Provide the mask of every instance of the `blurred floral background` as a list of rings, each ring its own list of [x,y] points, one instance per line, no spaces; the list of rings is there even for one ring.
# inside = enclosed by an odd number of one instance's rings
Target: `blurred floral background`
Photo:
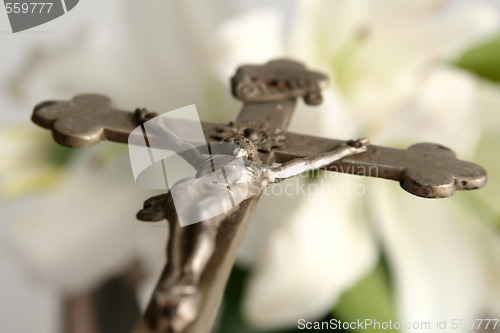
[[[33,105],[45,99],[66,99],[84,92],[97,92],[109,95],[122,110],[143,107],[162,112],[195,103],[203,120],[230,122],[242,106],[229,95],[229,77],[241,63],[262,63],[277,57],[289,57],[303,62],[310,68],[323,71],[331,78],[322,106],[312,108],[299,105],[292,122],[291,131],[342,139],[368,136],[374,144],[405,148],[415,142],[437,142],[452,148],[460,157],[483,165],[489,172],[489,184],[480,191],[457,193],[450,199],[428,200],[411,196],[393,182],[350,176],[330,177],[322,173],[301,181],[363,186],[363,195],[328,193],[288,196],[263,196],[230,279],[214,332],[295,332],[299,318],[310,321],[336,319],[344,321],[371,318],[381,321],[425,321],[485,318],[500,318],[500,158],[498,152],[500,129],[500,0],[379,0],[183,1],[82,0],[68,15],[24,33],[12,34],[5,13],[0,14],[0,43],[2,54],[0,65],[0,270],[1,274],[0,325],[2,332],[60,332],[63,300],[69,295],[85,292],[137,261],[146,273],[137,293],[144,307],[165,261],[164,249],[168,231],[166,224],[148,225],[137,222],[134,215],[152,193],[138,188],[133,182],[126,147],[109,142],[83,150],[70,150],[54,144],[49,134],[29,121]]]

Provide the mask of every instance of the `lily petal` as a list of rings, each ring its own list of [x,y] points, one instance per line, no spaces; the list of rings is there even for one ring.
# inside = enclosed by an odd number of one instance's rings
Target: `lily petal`
[[[256,326],[265,328],[290,327],[296,326],[298,319],[313,320],[325,315],[337,301],[342,291],[352,286],[372,268],[377,258],[377,252],[374,240],[366,223],[364,212],[359,209],[359,198],[354,192],[347,194],[348,189],[364,189],[359,179],[347,176],[330,178],[326,177],[318,183],[307,183],[307,194],[302,196],[303,204],[290,214],[282,219],[282,223],[273,230],[264,251],[249,283],[244,303],[244,313],[248,320]]]
[[[9,229],[4,237],[16,256],[24,263],[24,267],[47,285],[56,290],[71,292],[90,289],[108,275],[118,273],[136,260],[143,264],[147,273],[158,274],[164,259],[164,245],[168,232],[165,224],[149,226],[136,221],[135,214],[145,196],[133,182],[128,164],[128,157],[118,159],[101,167],[94,150],[90,149],[77,160],[74,169],[69,174],[65,183],[58,191],[38,197],[18,216],[9,222]]]
[[[215,75],[223,82],[227,82],[227,78],[232,76],[236,68],[243,64],[264,63],[272,59],[283,55],[283,38],[282,33],[284,21],[280,12],[272,8],[258,8],[233,17],[222,22],[215,31],[207,44],[207,53]]]
[[[475,81],[471,75],[456,69],[439,67],[430,71],[426,77],[422,80],[420,85],[415,87],[414,91],[407,99],[402,101],[400,105],[391,116],[383,117],[377,122],[382,125],[378,130],[378,135],[372,139],[378,142],[393,142],[398,141],[406,143],[411,142],[437,142],[453,149],[460,155],[471,155],[479,140],[481,133],[480,113],[477,103],[477,89]]]
[[[454,318],[482,318],[485,314],[494,315],[499,314],[490,312],[498,308],[498,297],[492,298],[490,293],[498,291],[498,274],[499,270],[498,253],[498,236],[488,229],[470,210],[464,209],[456,197],[445,202],[418,198],[404,193],[394,184],[377,182],[375,191],[367,192],[377,194],[370,197],[369,202],[383,241],[393,275],[400,319],[402,321],[427,321],[437,319],[450,321]],[[491,303],[492,299],[496,299],[494,307]],[[408,332],[416,332],[421,330],[408,330]]]

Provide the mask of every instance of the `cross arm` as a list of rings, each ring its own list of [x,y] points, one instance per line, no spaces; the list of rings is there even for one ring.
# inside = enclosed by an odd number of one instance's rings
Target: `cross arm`
[[[38,104],[33,108],[32,121],[41,127],[51,130],[54,140],[61,145],[70,148],[81,148],[91,146],[104,141],[110,141],[129,144],[129,137],[139,125],[134,112],[114,108],[111,100],[107,96],[96,94],[85,94],[76,96],[72,100],[66,101],[48,100]],[[202,122],[202,126],[207,142],[217,142],[214,136],[217,131],[224,124]],[[153,133],[148,133],[148,138],[160,149],[169,140],[164,140]],[[178,126],[189,126],[189,122],[183,125],[182,120],[178,120]],[[189,142],[191,138],[185,137],[179,139]],[[176,131],[177,134],[183,131]]]
[[[475,190],[485,186],[487,179],[487,174],[484,168],[476,164],[457,159],[455,153],[448,148],[441,145],[429,143],[418,143],[405,150],[370,145],[365,153],[347,157],[326,167],[328,170],[357,175],[383,178],[398,181],[403,189],[417,196],[428,198],[438,198],[451,197],[456,190]],[[313,155],[317,155],[331,151],[345,145],[344,141],[291,133],[286,132],[282,147],[275,150],[276,163],[284,163],[299,158]]]

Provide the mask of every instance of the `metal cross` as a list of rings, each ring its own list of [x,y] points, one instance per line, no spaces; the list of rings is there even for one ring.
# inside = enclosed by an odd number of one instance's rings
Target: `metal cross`
[[[297,99],[302,97],[307,104],[314,105],[321,103],[321,89],[327,85],[327,78],[319,73],[307,71],[302,64],[287,60],[276,60],[261,66],[241,66],[231,81],[233,95],[244,102],[243,108],[235,122],[227,125],[203,122],[202,126],[207,142],[219,142],[226,139],[242,136],[253,142],[259,153],[260,161],[264,164],[283,163],[336,151],[350,144],[339,140],[321,138],[287,132]],[[325,168],[329,170],[367,176],[379,177],[398,181],[405,190],[415,195],[428,198],[440,198],[452,196],[455,190],[471,190],[483,187],[487,181],[486,172],[481,166],[456,159],[455,154],[449,149],[438,144],[421,143],[404,150],[369,145],[362,154],[349,154]],[[100,95],[80,95],[69,101],[51,101],[40,103],[35,107],[32,119],[35,123],[52,131],[55,141],[67,147],[86,147],[105,140],[127,143],[131,132],[138,126],[137,119],[133,112],[115,109],[110,99]],[[213,248],[206,259],[196,285],[196,311],[188,321],[179,325],[178,332],[205,332],[210,330],[237,253],[260,195],[256,195],[246,200],[233,210],[216,223]],[[174,218],[175,212],[165,211],[165,207],[171,207],[168,196],[161,196],[147,201],[138,216],[143,219],[155,220],[166,217],[170,220]],[[158,307],[157,300],[153,299],[145,314],[146,320],[154,325],[163,316],[176,316],[176,312],[164,313]],[[170,225],[172,237],[197,232],[203,223],[182,227]],[[162,276],[162,281],[174,274],[172,265],[167,264],[167,268]],[[137,328],[138,332],[149,332],[151,327],[143,323]],[[187,260],[181,256],[175,260]],[[158,288],[165,288],[159,283]]]

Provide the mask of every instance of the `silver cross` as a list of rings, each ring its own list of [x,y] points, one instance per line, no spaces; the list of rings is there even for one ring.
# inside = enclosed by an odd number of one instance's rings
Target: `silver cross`
[[[151,326],[160,329],[182,332],[206,332],[211,327],[236,255],[259,197],[255,195],[250,197],[233,210],[220,218],[181,228],[177,223],[170,223],[169,259],[157,291],[146,312],[147,325],[143,322],[137,329],[146,333]],[[261,164],[271,166],[275,163],[291,166],[307,160],[341,151],[353,144],[344,141],[322,138],[287,132],[297,98],[303,98],[307,104],[315,105],[321,102],[321,89],[326,86],[327,78],[319,73],[307,71],[302,64],[287,60],[276,60],[262,66],[242,66],[231,80],[233,96],[245,102],[243,108],[235,122],[228,125],[203,122],[202,126],[207,142],[217,142],[242,135],[252,141],[258,150]],[[367,176],[379,177],[398,181],[405,190],[418,196],[429,198],[451,197],[455,190],[471,190],[483,187],[487,181],[486,172],[481,166],[459,160],[450,149],[436,144],[421,143],[404,150],[375,146],[363,146],[363,153],[344,154],[341,159],[333,159],[334,163],[319,165],[330,170]],[[108,98],[100,95],[83,95],[66,102],[55,101],[43,102],[36,106],[33,115],[33,122],[51,130],[56,141],[68,147],[85,147],[106,139],[126,143],[130,134],[138,125],[134,113],[116,109]],[[147,220],[166,218],[171,222],[177,220],[169,194],[149,199],[139,214],[140,218]],[[181,271],[187,267],[193,267],[194,262],[198,265],[194,275],[183,275]],[[190,239],[192,249],[185,250],[182,239]],[[173,295],[180,295],[175,306],[169,308],[172,302]],[[205,248],[204,255],[199,255],[200,248]],[[315,169],[307,166],[299,171]],[[188,311],[181,312],[178,307],[184,307]],[[178,288],[186,285],[195,289]],[[190,279],[195,283],[183,283]]]

